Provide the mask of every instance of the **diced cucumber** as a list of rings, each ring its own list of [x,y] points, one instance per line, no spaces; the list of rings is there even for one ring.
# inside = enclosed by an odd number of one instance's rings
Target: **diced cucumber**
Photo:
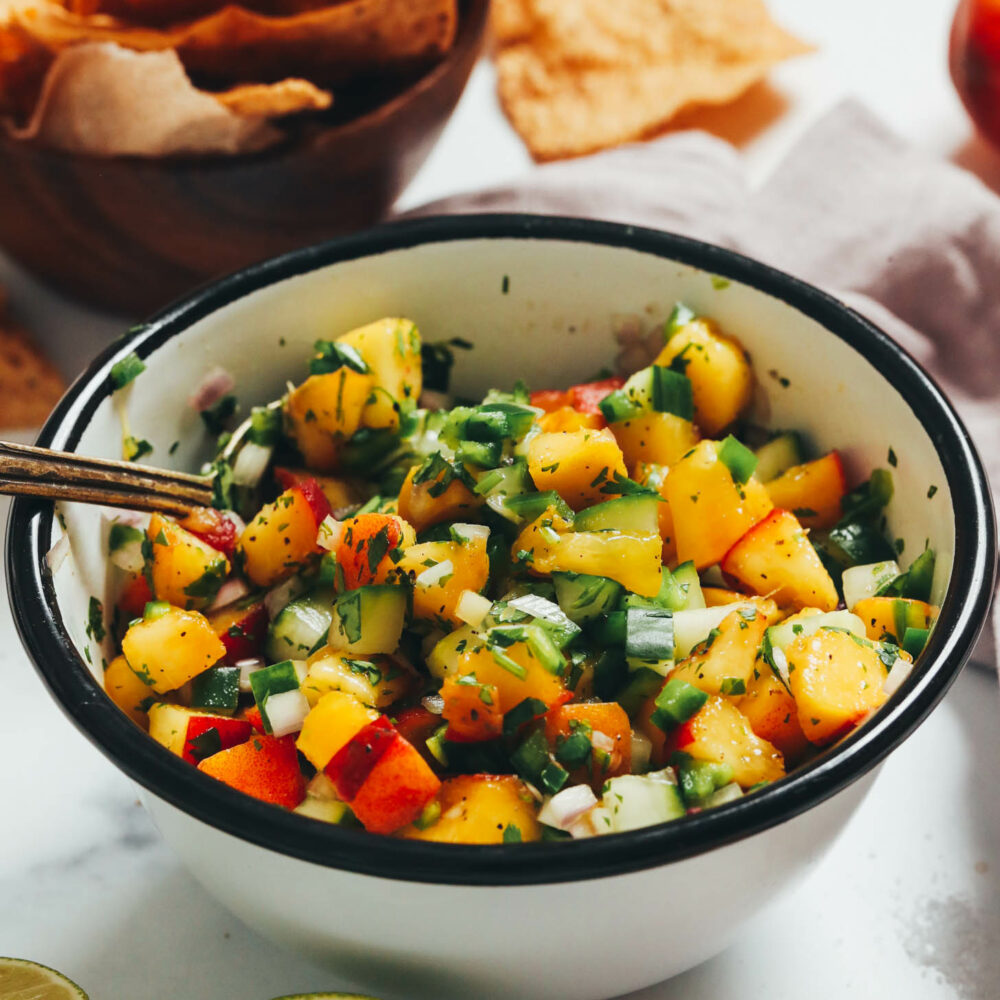
[[[698,760],[680,751],[672,756],[671,763],[676,767],[679,787],[687,807],[703,807],[710,796],[733,781],[733,773],[731,765],[712,761]]]
[[[552,578],[558,603],[569,619],[578,624],[589,622],[607,613],[616,607],[623,589],[621,584],[604,577],[566,572],[554,572]]]
[[[897,579],[900,574],[900,568],[894,560],[880,562],[852,567],[844,570],[842,577],[842,586],[845,605],[850,610],[860,601],[876,595],[888,584]]]
[[[538,623],[530,624],[504,625],[491,626],[486,633],[486,642],[498,663],[522,678],[526,672],[524,667],[506,655],[505,650],[516,642],[523,642],[530,648],[531,652],[547,671],[561,676],[566,666],[566,659],[548,631]]]
[[[626,613],[625,650],[630,669],[635,670],[647,668],[665,677],[673,666],[674,646],[672,613],[664,608],[629,608]]]
[[[861,638],[865,638],[866,632],[864,624],[859,617],[848,611],[834,611],[815,615],[792,622],[782,622],[767,629],[767,635],[772,648],[783,650],[798,638],[815,634],[821,628],[833,628],[848,631]]]
[[[644,666],[630,672],[626,686],[617,694],[616,699],[630,717],[634,716],[640,709],[645,701],[663,684],[663,677],[659,672]]]
[[[355,826],[356,822],[354,815],[347,804],[339,800],[307,795],[301,804],[295,808],[293,812],[314,819],[333,824]]]
[[[839,524],[828,533],[825,550],[844,567],[892,560],[895,554],[892,547],[875,525],[866,521],[851,521]]]
[[[697,571],[692,561],[687,561],[669,573],[670,594],[666,605],[676,612],[690,610],[704,609],[706,605]],[[665,579],[668,575],[665,571],[664,575]]]
[[[241,670],[238,666],[216,666],[208,669],[194,678],[191,685],[191,707],[210,708],[220,710],[235,710],[238,706]]]
[[[277,615],[269,627],[265,650],[268,660],[272,662],[292,658],[303,659],[319,645],[329,631],[333,615],[332,603],[333,595],[331,591],[317,590],[290,602]]]
[[[584,509],[577,514],[575,520],[575,531],[585,531],[616,530],[628,534],[658,534],[659,507],[662,501],[658,495],[650,493],[629,495],[610,500]]]
[[[645,775],[623,775],[609,780],[602,801],[611,819],[611,832],[625,832],[673,820],[684,816],[686,811],[677,785],[668,780],[663,771]]]
[[[703,808],[713,808],[727,803],[742,798],[744,794],[740,785],[734,781],[720,788],[707,797],[703,803]]]
[[[757,459],[756,474],[758,480],[763,483],[772,481],[789,469],[804,462],[804,454],[799,436],[796,432],[787,432],[779,435],[756,450]]]
[[[501,445],[497,442],[462,441],[456,451],[456,458],[459,462],[477,465],[484,468],[491,468],[497,465],[501,456]]]
[[[510,465],[488,470],[478,477],[474,491],[479,495],[485,497],[487,505],[494,511],[515,524],[522,522],[520,516],[507,508],[506,502],[509,498],[534,491],[532,483],[528,474],[526,460],[519,460]]]
[[[596,620],[591,627],[591,636],[599,646],[624,648],[626,637],[626,610],[620,611],[613,611]]]
[[[675,658],[679,660],[688,656],[694,647],[707,638],[712,629],[717,628],[726,617],[734,611],[742,609],[756,610],[754,604],[747,602],[735,602],[730,604],[708,608],[698,608],[676,612],[673,617],[674,631]]]
[[[930,629],[907,627],[902,638],[902,648],[914,658],[914,661],[923,650],[930,635]]]
[[[686,420],[693,419],[693,399],[691,382],[686,376],[669,368],[655,365],[640,370],[632,375],[621,389],[613,391],[598,404],[609,424],[630,419],[641,413],[654,411],[674,414]]]
[[[447,634],[437,642],[425,657],[428,669],[432,676],[442,679],[457,670],[459,659],[464,652],[475,649],[483,644],[482,636],[470,626],[466,625]]]
[[[272,727],[267,708],[268,701],[289,692],[298,694],[301,682],[305,675],[304,666],[300,661],[286,660],[253,672],[250,676],[251,689],[256,703],[261,712],[262,719],[266,731],[271,733]]]
[[[328,640],[331,647],[340,651],[363,655],[394,652],[398,645],[406,617],[409,595],[405,587],[389,585],[372,585],[355,589],[340,596],[334,605]]]
[[[543,492],[530,492],[508,497],[504,502],[506,510],[515,514],[519,522],[523,521],[528,522],[535,520],[550,507],[554,507],[560,515],[572,523],[574,519],[574,512],[556,491],[545,491]]]
[[[907,583],[903,597],[919,600],[926,602],[930,601],[933,578],[936,560],[934,550],[928,548],[923,551],[913,562],[907,571]]]

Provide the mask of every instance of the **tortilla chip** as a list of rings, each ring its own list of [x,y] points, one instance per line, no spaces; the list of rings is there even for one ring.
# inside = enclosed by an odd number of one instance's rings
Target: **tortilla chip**
[[[13,22],[54,53],[83,41],[114,42],[136,51],[176,50],[191,77],[215,87],[249,82],[274,82],[291,77],[307,79],[324,88],[356,78],[416,68],[439,58],[453,43],[457,26],[457,0],[348,0],[322,9],[286,16],[272,17],[231,5],[192,22],[162,29],[137,26],[104,15],[80,16],[46,0],[21,0],[12,13]]]
[[[642,138],[662,129],[679,111],[694,105],[730,102],[767,74],[776,63],[811,49],[772,22],[761,0],[498,0],[494,0],[493,24],[500,48],[496,56],[499,94],[506,113],[537,159],[544,160],[580,155]]]
[[[85,16],[103,14],[135,24],[160,26],[179,23],[204,17],[221,9],[227,5],[227,0],[66,0],[62,5],[72,13]],[[240,6],[269,16],[286,16],[326,7],[339,0],[245,0]]]
[[[244,117],[277,117],[307,111],[318,111],[330,107],[333,97],[328,91],[321,90],[308,81],[291,78],[272,84],[246,84],[213,95],[217,101],[234,114]]]
[[[63,393],[65,388],[62,377],[38,349],[24,330],[16,326],[6,313],[5,294],[0,287],[0,428],[8,430],[40,427]]]
[[[16,138],[36,140],[52,148],[70,152],[104,156],[123,155],[154,157],[182,154],[235,153],[259,150],[279,140],[283,134],[261,117],[249,118],[228,108],[217,96],[195,89],[174,51],[136,53],[109,43],[88,43],[60,51],[46,77],[41,96],[28,125],[12,131]]]

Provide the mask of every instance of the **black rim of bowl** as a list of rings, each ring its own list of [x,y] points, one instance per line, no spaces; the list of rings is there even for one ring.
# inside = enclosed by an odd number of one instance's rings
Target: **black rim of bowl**
[[[834,298],[798,280],[739,254],[677,235],[613,223],[526,215],[480,215],[417,219],[392,224],[291,253],[244,270],[208,286],[163,311],[107,348],[69,390],[41,431],[39,444],[73,450],[98,404],[110,394],[110,365],[132,350],[143,358],[199,319],[245,295],[279,281],[339,262],[425,244],[480,239],[518,239],[583,242],[637,251],[685,264],[757,289],[792,306],[850,345],[892,382],[931,437],[945,469],[955,511],[955,562],[941,616],[922,660],[886,708],[835,748],[781,781],[730,804],[670,823],[612,836],[554,844],[450,845],[386,838],[310,820],[247,797],[201,773],[154,742],[110,702],[74,646],[56,610],[55,592],[46,561],[52,532],[53,504],[28,498],[14,501],[8,525],[6,566],[11,603],[22,642],[57,702],[83,733],[124,772],[157,797],[213,827],[276,852],[329,867],[400,880],[467,885],[538,884],[597,878],[644,869],[687,858],[766,830],[822,802],[870,770],[911,733],[945,693],[969,655],[985,621],[992,593],[995,568],[995,528],[990,494],[980,461],[962,424],[934,381],[885,334]]]

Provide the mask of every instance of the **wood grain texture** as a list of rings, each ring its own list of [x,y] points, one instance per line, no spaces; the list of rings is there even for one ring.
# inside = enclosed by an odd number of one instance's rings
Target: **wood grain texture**
[[[457,39],[445,59],[413,84],[374,109],[340,125],[317,127],[273,151],[246,157],[148,160],[133,158],[95,158],[62,154],[0,136],[0,244],[23,265],[71,296],[125,315],[146,314],[207,280],[283,252],[363,228],[382,217],[427,156],[458,101],[482,45],[489,0],[467,0],[462,5]]]

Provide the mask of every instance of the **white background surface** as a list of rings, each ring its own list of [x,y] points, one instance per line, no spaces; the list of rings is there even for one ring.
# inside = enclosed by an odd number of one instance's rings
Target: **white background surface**
[[[1000,788],[995,778],[1000,754],[1000,708],[994,674],[969,669],[930,720],[887,762],[871,796],[817,874],[790,897],[775,904],[729,952],[686,975],[636,996],[647,1000],[779,1000],[906,997],[910,1000],[996,1000],[1000,995]],[[339,988],[336,978],[259,939],[221,908],[180,868],[141,809],[128,782],[63,719],[25,659],[6,610],[0,612],[0,691],[0,953],[31,958],[67,972],[96,1000],[263,1000],[279,994]],[[948,81],[945,55],[952,0],[772,0],[771,7],[783,23],[820,47],[817,53],[783,67],[741,106],[742,115],[714,111],[700,121],[742,146],[753,176],[763,176],[809,123],[841,96],[858,95],[905,137],[922,148],[970,167],[994,185],[1000,178],[1000,160],[976,140]],[[481,64],[444,136],[401,202],[403,209],[432,198],[510,179],[530,169],[530,160],[496,106],[491,68]],[[108,337],[123,332],[128,322],[90,314],[47,292],[0,256],[0,281],[8,285],[19,314],[55,347],[56,362],[71,376]],[[594,899],[595,946],[599,948],[601,920],[613,920]],[[747,136],[747,116],[762,127]]]

